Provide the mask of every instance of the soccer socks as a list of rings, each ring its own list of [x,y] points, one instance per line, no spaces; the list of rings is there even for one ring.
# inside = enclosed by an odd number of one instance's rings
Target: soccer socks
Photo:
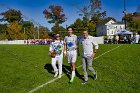
[[[73,82],[75,75],[75,71],[72,71],[72,76],[70,82],[71,84]]]
[[[75,76],[75,71],[72,71],[72,78],[76,77]]]

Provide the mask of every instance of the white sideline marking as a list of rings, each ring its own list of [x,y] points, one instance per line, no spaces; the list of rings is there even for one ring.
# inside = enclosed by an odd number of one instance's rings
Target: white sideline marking
[[[43,84],[38,86],[37,87],[33,89],[26,93],[32,93],[45,86],[49,84],[49,83],[53,83],[55,81],[59,79],[60,78],[55,78],[51,80],[46,82],[46,83]],[[107,51],[100,55],[94,58],[95,59],[97,59],[102,56],[120,47],[121,46],[123,45],[120,45],[116,47],[111,49],[112,50]],[[75,68],[79,68],[83,66],[81,65],[79,66]],[[62,74],[62,76],[65,76],[65,74]]]

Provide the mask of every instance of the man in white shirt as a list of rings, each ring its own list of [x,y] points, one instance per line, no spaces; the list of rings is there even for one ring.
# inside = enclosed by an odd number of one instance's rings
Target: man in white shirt
[[[92,64],[93,59],[96,53],[96,51],[98,48],[98,44],[94,41],[93,37],[88,34],[88,31],[83,31],[83,34],[84,38],[82,42],[83,49],[82,62],[83,68],[84,78],[84,82],[81,84],[86,84],[88,81],[87,66],[90,72],[91,71],[93,74],[94,79],[96,80],[97,78],[97,72],[93,69]],[[95,49],[93,51],[93,47],[94,45]]]
[[[64,42],[64,55],[65,57],[67,53],[68,59],[68,63],[70,63],[72,70],[72,76],[70,82],[71,84],[73,82],[75,75],[75,68],[76,68],[75,64],[77,56],[77,36],[73,34],[73,28],[72,27],[68,27],[67,30],[68,35],[66,37],[65,35]]]

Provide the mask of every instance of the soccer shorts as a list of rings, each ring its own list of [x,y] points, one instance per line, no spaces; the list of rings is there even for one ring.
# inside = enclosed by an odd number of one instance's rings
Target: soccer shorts
[[[77,51],[75,50],[70,50],[72,51],[67,51],[68,61],[68,63],[75,63],[77,58]]]

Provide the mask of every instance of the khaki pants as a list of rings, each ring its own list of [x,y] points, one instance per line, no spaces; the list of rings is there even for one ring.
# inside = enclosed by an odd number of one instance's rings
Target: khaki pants
[[[82,60],[83,70],[84,76],[84,80],[87,81],[88,81],[88,80],[87,67],[89,70],[90,71],[94,74],[96,73],[92,66],[93,57],[83,57]]]

